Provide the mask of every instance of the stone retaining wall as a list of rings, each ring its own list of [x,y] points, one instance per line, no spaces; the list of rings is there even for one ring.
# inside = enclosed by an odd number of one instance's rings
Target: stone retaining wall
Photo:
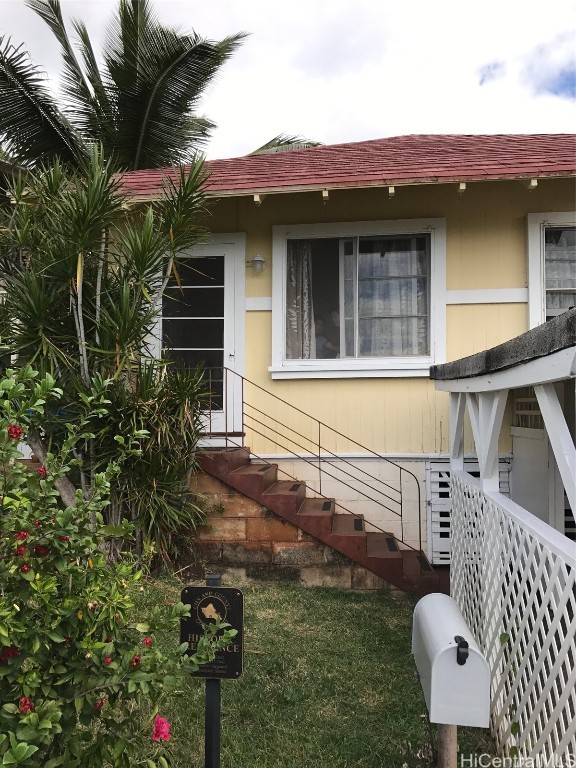
[[[276,579],[295,581],[305,586],[329,586],[357,590],[374,590],[382,588],[383,580],[276,515],[258,503],[244,496],[221,481],[200,472],[192,478],[190,489],[203,498],[203,503],[208,511],[207,524],[198,529],[192,548],[181,565],[188,565],[201,577],[205,571],[217,571],[235,583]]]

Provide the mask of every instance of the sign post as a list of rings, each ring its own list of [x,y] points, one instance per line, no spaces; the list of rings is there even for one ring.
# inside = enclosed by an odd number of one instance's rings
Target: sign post
[[[217,574],[209,575],[205,587],[186,587],[182,592],[182,602],[191,606],[191,615],[180,620],[180,643],[188,643],[188,653],[193,654],[201,637],[204,633],[204,626],[208,623],[219,621],[228,623],[237,633],[230,643],[216,654],[215,659],[191,674],[205,679],[205,768],[220,768],[221,679],[237,679],[241,676],[243,667],[243,595],[238,589],[221,587],[221,576]]]

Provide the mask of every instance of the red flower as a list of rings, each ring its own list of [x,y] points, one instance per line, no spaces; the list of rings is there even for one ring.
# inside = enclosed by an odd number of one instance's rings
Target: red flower
[[[3,647],[0,653],[0,662],[5,662],[9,658],[17,657],[20,653],[20,649],[15,647]]]
[[[108,698],[107,697],[103,697],[101,698],[95,702],[94,707],[95,709],[99,711],[108,700]]]
[[[66,535],[59,536],[59,538],[60,541],[65,543],[69,541],[69,537]]]
[[[143,644],[145,647],[149,647],[152,646],[153,642],[153,640],[150,636],[146,636],[143,640]]]
[[[154,722],[153,735],[152,737],[154,741],[169,741],[171,737],[170,731],[171,725],[166,719],[161,717],[157,715]]]
[[[103,661],[105,665],[109,665],[112,661],[112,657],[111,656],[108,656],[104,657]]]
[[[16,547],[15,554],[17,556],[22,556],[26,553],[27,549],[24,545],[20,545]]]
[[[41,556],[45,556],[49,554],[50,552],[50,548],[42,545],[36,544],[35,544],[33,548],[36,555]]]
[[[20,440],[24,434],[24,430],[22,427],[15,425],[9,425],[7,428],[7,433],[9,438],[13,440]]]
[[[29,533],[26,531],[19,531],[16,535],[16,540],[21,541],[25,540],[29,537]]]
[[[19,709],[21,713],[26,714],[31,711],[34,711],[34,706],[32,700],[28,697],[21,697],[19,704]]]
[[[47,469],[43,466],[41,466],[36,470],[36,474],[41,477],[46,477],[48,473]]]
[[[135,655],[134,655],[130,663],[132,667],[136,667],[140,664],[141,660],[141,656],[137,654]]]
[[[21,572],[26,573],[27,573],[31,570],[31,566],[29,564],[25,563],[20,568]]]

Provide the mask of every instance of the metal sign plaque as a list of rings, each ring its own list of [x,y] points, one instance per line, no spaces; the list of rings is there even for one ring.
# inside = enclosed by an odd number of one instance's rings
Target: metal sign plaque
[[[183,588],[181,599],[183,603],[191,606],[190,617],[183,617],[180,622],[180,643],[187,643],[189,656],[196,651],[199,639],[204,633],[204,625],[218,621],[227,622],[237,633],[225,648],[217,652],[215,659],[191,674],[196,677],[220,679],[239,679],[243,670],[243,594],[237,588],[205,586],[191,587]]]

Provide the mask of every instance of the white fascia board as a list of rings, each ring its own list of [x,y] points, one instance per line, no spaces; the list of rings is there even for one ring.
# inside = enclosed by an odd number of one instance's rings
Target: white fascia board
[[[576,345],[549,355],[518,365],[503,370],[472,377],[448,380],[434,380],[436,390],[450,392],[483,392],[517,388],[555,382],[576,377]]]

